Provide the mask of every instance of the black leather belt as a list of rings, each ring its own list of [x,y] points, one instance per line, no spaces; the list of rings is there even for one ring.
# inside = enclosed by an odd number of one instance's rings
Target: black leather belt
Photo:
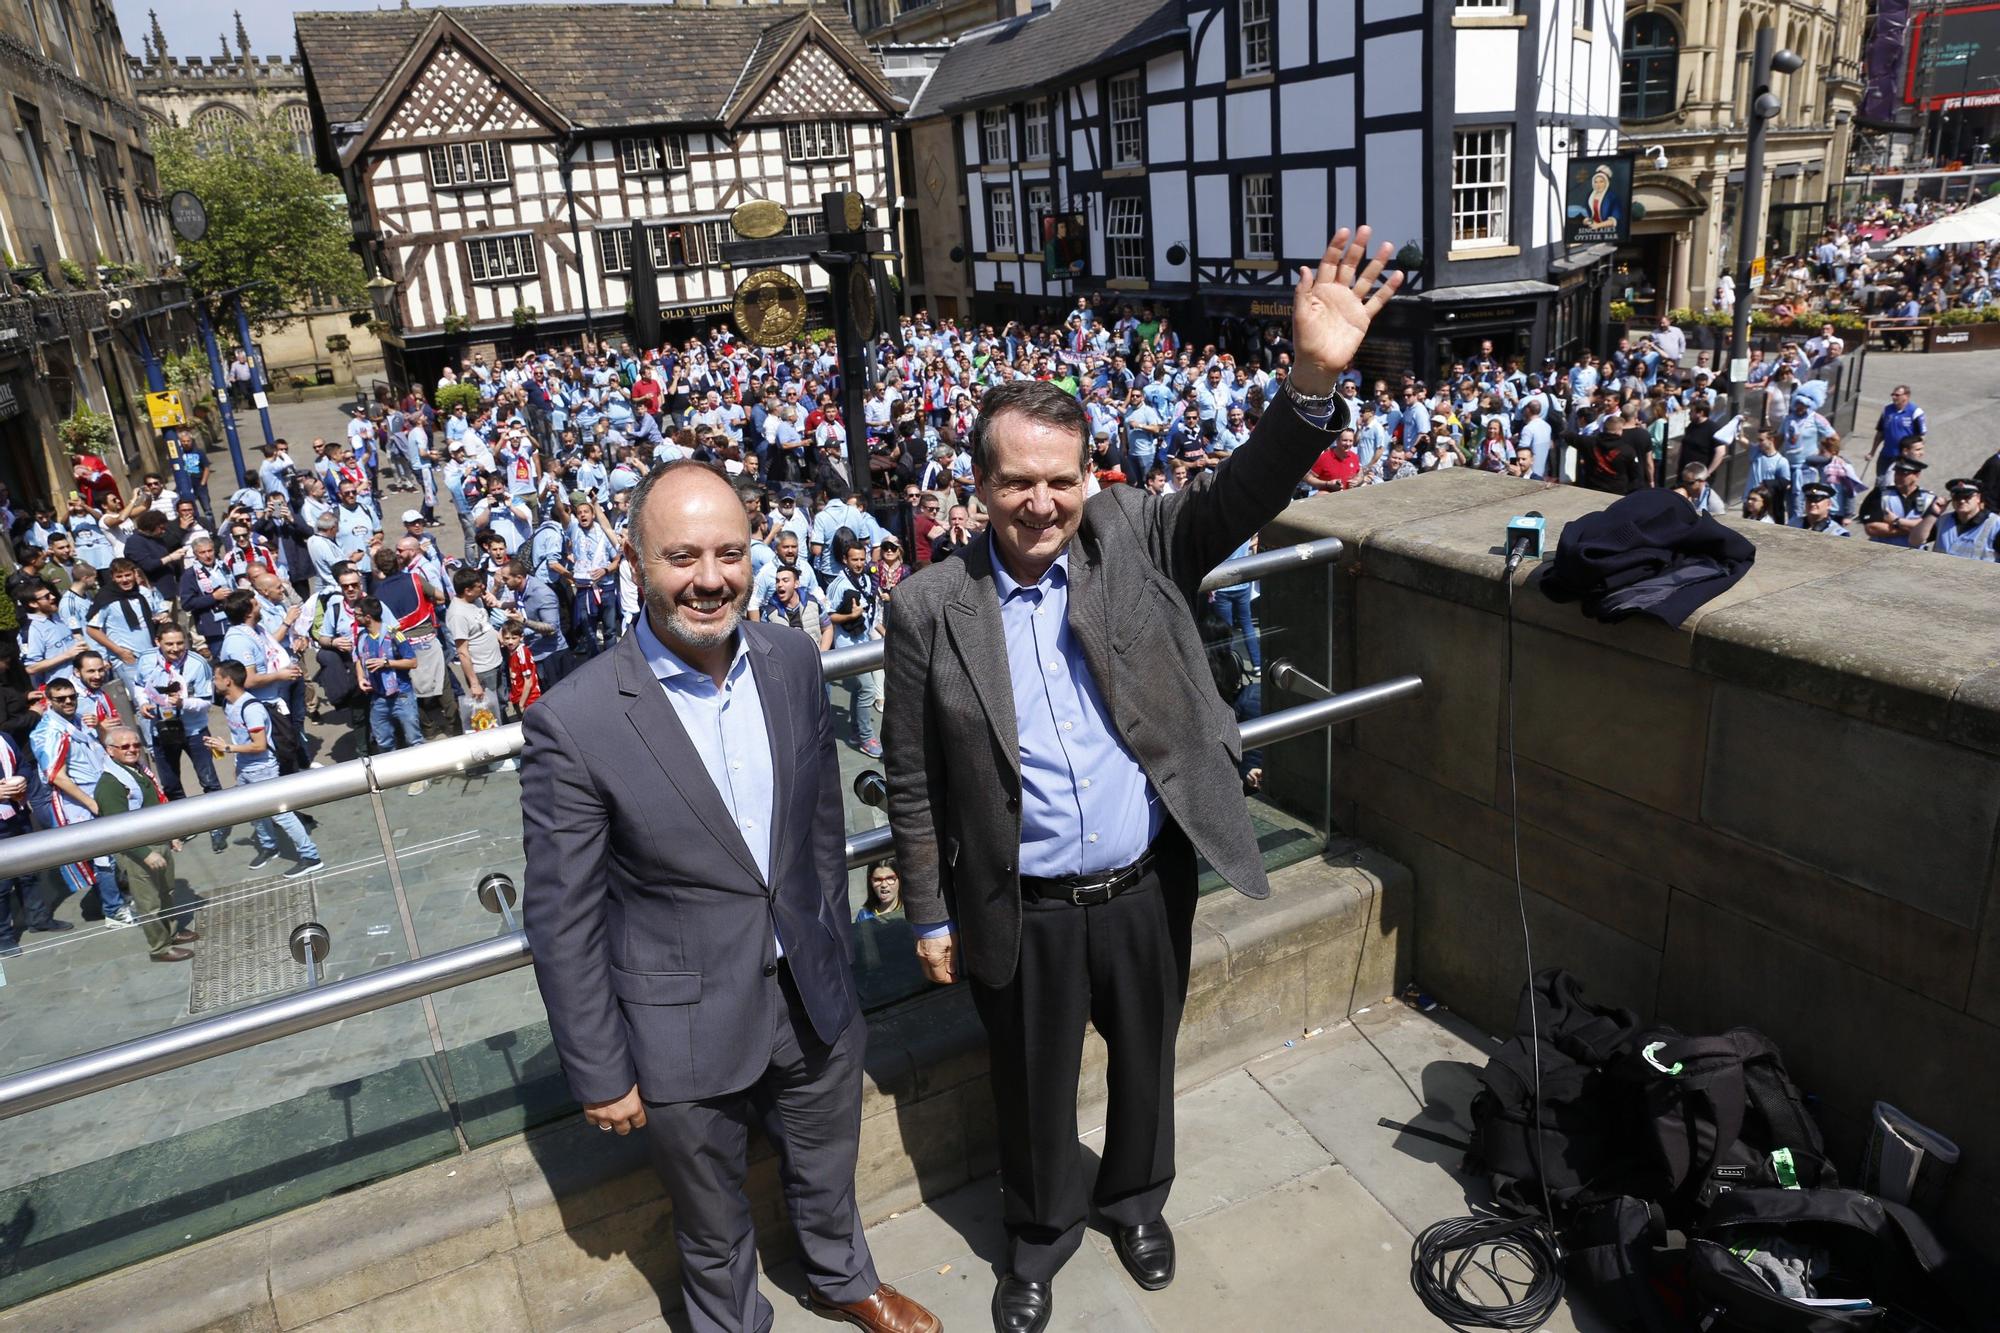
[[[1155,860],[1154,852],[1149,848],[1138,860],[1120,869],[1092,874],[1052,878],[1021,876],[1020,883],[1023,896],[1037,900],[1066,902],[1076,906],[1101,905],[1138,884],[1152,868]]]

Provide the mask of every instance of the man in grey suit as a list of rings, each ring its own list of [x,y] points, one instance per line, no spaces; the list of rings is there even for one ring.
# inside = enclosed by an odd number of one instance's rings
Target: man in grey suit
[[[1161,1214],[1173,1177],[1173,1057],[1189,974],[1197,852],[1246,896],[1270,893],[1236,773],[1241,750],[1234,714],[1215,689],[1192,612],[1203,576],[1285,507],[1302,476],[1348,421],[1335,384],[1402,276],[1380,277],[1391,247],[1366,264],[1367,229],[1334,237],[1316,271],[1302,268],[1295,294],[1295,371],[1247,442],[1218,467],[1171,496],[1115,485],[1085,501],[1090,419],[1074,398],[1049,383],[1013,382],[987,391],[971,438],[975,485],[991,517],[990,536],[899,585],[888,632],[885,737],[890,816],[906,909],[927,976],[948,983],[967,970],[991,1050],[1009,1259],[991,1308],[1000,1333],[1041,1333],[1053,1315],[1052,1279],[1077,1246],[1093,1201],[1130,1275],[1151,1290],[1174,1277],[1174,1240]],[[1109,1054],[1107,1131],[1093,1195],[1085,1188],[1075,1109],[1086,1019],[1104,1036]]]
[[[853,1193],[866,1029],[850,969],[842,799],[832,727],[815,647],[801,634],[743,621],[751,582],[750,538],[744,505],[720,470],[688,460],[660,467],[632,490],[629,544],[637,556],[646,612],[615,649],[592,660],[526,711],[521,800],[528,867],[523,912],[539,985],[568,1083],[591,1124],[622,1135],[640,1129],[672,1199],[687,1316],[702,1333],[762,1333],[774,1312],[758,1291],[752,1213],[743,1188],[749,1125],[759,1123],[774,1145],[816,1312],[880,1333],[937,1333],[938,1320],[876,1276]]]

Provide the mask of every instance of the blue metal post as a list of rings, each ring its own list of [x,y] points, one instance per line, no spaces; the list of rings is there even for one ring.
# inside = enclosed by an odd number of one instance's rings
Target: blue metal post
[[[248,486],[250,482],[242,451],[233,409],[229,400],[226,378],[212,324],[205,307],[197,300],[195,311],[198,326],[210,364],[213,387],[228,446],[235,469],[239,488]]]
[[[241,345],[252,366],[252,385],[253,393],[264,395],[266,405],[259,408],[262,429],[266,443],[272,443],[276,440],[268,408],[269,386],[258,358],[253,354],[249,323],[240,292],[234,300],[236,323]]]
[[[141,318],[134,327],[150,393],[162,392],[167,388],[162,368],[145,327],[145,322]],[[193,478],[188,475],[180,462],[181,446],[178,429],[174,427],[163,427],[161,433],[173,462],[177,494],[184,498],[195,499]]]

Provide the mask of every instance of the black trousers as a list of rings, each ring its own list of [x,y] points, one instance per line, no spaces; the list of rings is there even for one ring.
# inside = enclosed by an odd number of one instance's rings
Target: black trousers
[[[770,1034],[744,1033],[744,1041],[769,1040],[771,1061],[762,1077],[748,1089],[699,1101],[647,1104],[646,1144],[651,1158],[671,1197],[686,1313],[694,1333],[768,1333],[775,1311],[757,1289],[757,1263],[752,1210],[744,1190],[750,1125],[759,1124],[778,1153],[779,1172],[808,1283],[820,1296],[839,1304],[865,1299],[880,1283],[865,1240],[854,1193],[867,1022],[858,1013],[831,1047],[820,1043],[786,967],[768,982],[783,993]]]
[[[988,1036],[1011,1272],[1028,1281],[1050,1281],[1079,1246],[1091,1204],[1111,1225],[1131,1226],[1159,1218],[1174,1179],[1174,1048],[1187,993],[1196,891],[1194,857],[1185,838],[1171,827],[1157,840],[1155,866],[1141,882],[1107,903],[1081,908],[1065,902],[1024,900],[1019,966],[1007,986],[970,985]],[[1075,1108],[1086,1019],[1097,1028],[1108,1049],[1108,1100],[1104,1149],[1093,1190],[1087,1186]]]

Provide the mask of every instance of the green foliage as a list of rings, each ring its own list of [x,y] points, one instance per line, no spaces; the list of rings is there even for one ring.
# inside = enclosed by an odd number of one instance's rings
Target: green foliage
[[[1831,323],[1837,332],[1844,335],[1865,335],[1867,331],[1867,321],[1865,316],[1859,314],[1842,312],[1825,315],[1822,322]]]
[[[95,412],[86,405],[79,404],[73,414],[58,426],[57,433],[65,448],[71,452],[103,454],[113,439],[113,421],[108,415]]]
[[[1684,326],[1698,324],[1702,322],[1700,313],[1689,307],[1680,307],[1669,310],[1669,316],[1673,323]]]
[[[179,241],[184,270],[197,288],[211,291],[253,282],[265,283],[243,294],[252,323],[263,328],[322,297],[338,304],[358,304],[366,299],[365,273],[351,248],[345,201],[337,181],[294,151],[292,133],[268,116],[232,136],[229,151],[205,151],[191,130],[183,127],[155,128],[152,134],[163,195],[186,188],[203,200],[209,219],[208,232],[200,242]]]
[[[123,285],[140,281],[144,276],[143,270],[134,265],[109,261],[101,252],[97,259],[97,272],[101,285]]]
[[[834,341],[835,333],[831,326],[807,330],[801,336],[803,341],[810,343],[815,342],[824,343]]]
[[[469,321],[463,314],[446,314],[442,321],[443,332],[448,335],[455,335],[464,332],[469,326]]]
[[[1992,323],[2000,323],[2000,305],[1989,304],[1981,309],[1981,322]]]
[[[1972,307],[1957,307],[1940,312],[1934,319],[1934,323],[1941,325],[1962,325],[1982,322],[1982,311]]]
[[[1609,306],[1609,317],[1615,323],[1628,323],[1633,319],[1635,311],[1633,305],[1629,302],[1614,299]]]
[[[539,312],[536,307],[529,305],[523,305],[515,308],[512,314],[512,321],[515,327],[523,328],[535,325],[538,320]]]
[[[455,407],[463,405],[470,416],[478,411],[481,403],[480,391],[476,384],[458,383],[437,388],[434,395],[434,406],[439,415],[448,415]]]
[[[64,258],[58,261],[58,269],[68,286],[80,289],[88,286],[87,275],[81,264],[72,259]]]
[[[18,630],[20,626],[20,619],[17,605],[5,589],[4,585],[0,585],[0,631],[11,631]]]

